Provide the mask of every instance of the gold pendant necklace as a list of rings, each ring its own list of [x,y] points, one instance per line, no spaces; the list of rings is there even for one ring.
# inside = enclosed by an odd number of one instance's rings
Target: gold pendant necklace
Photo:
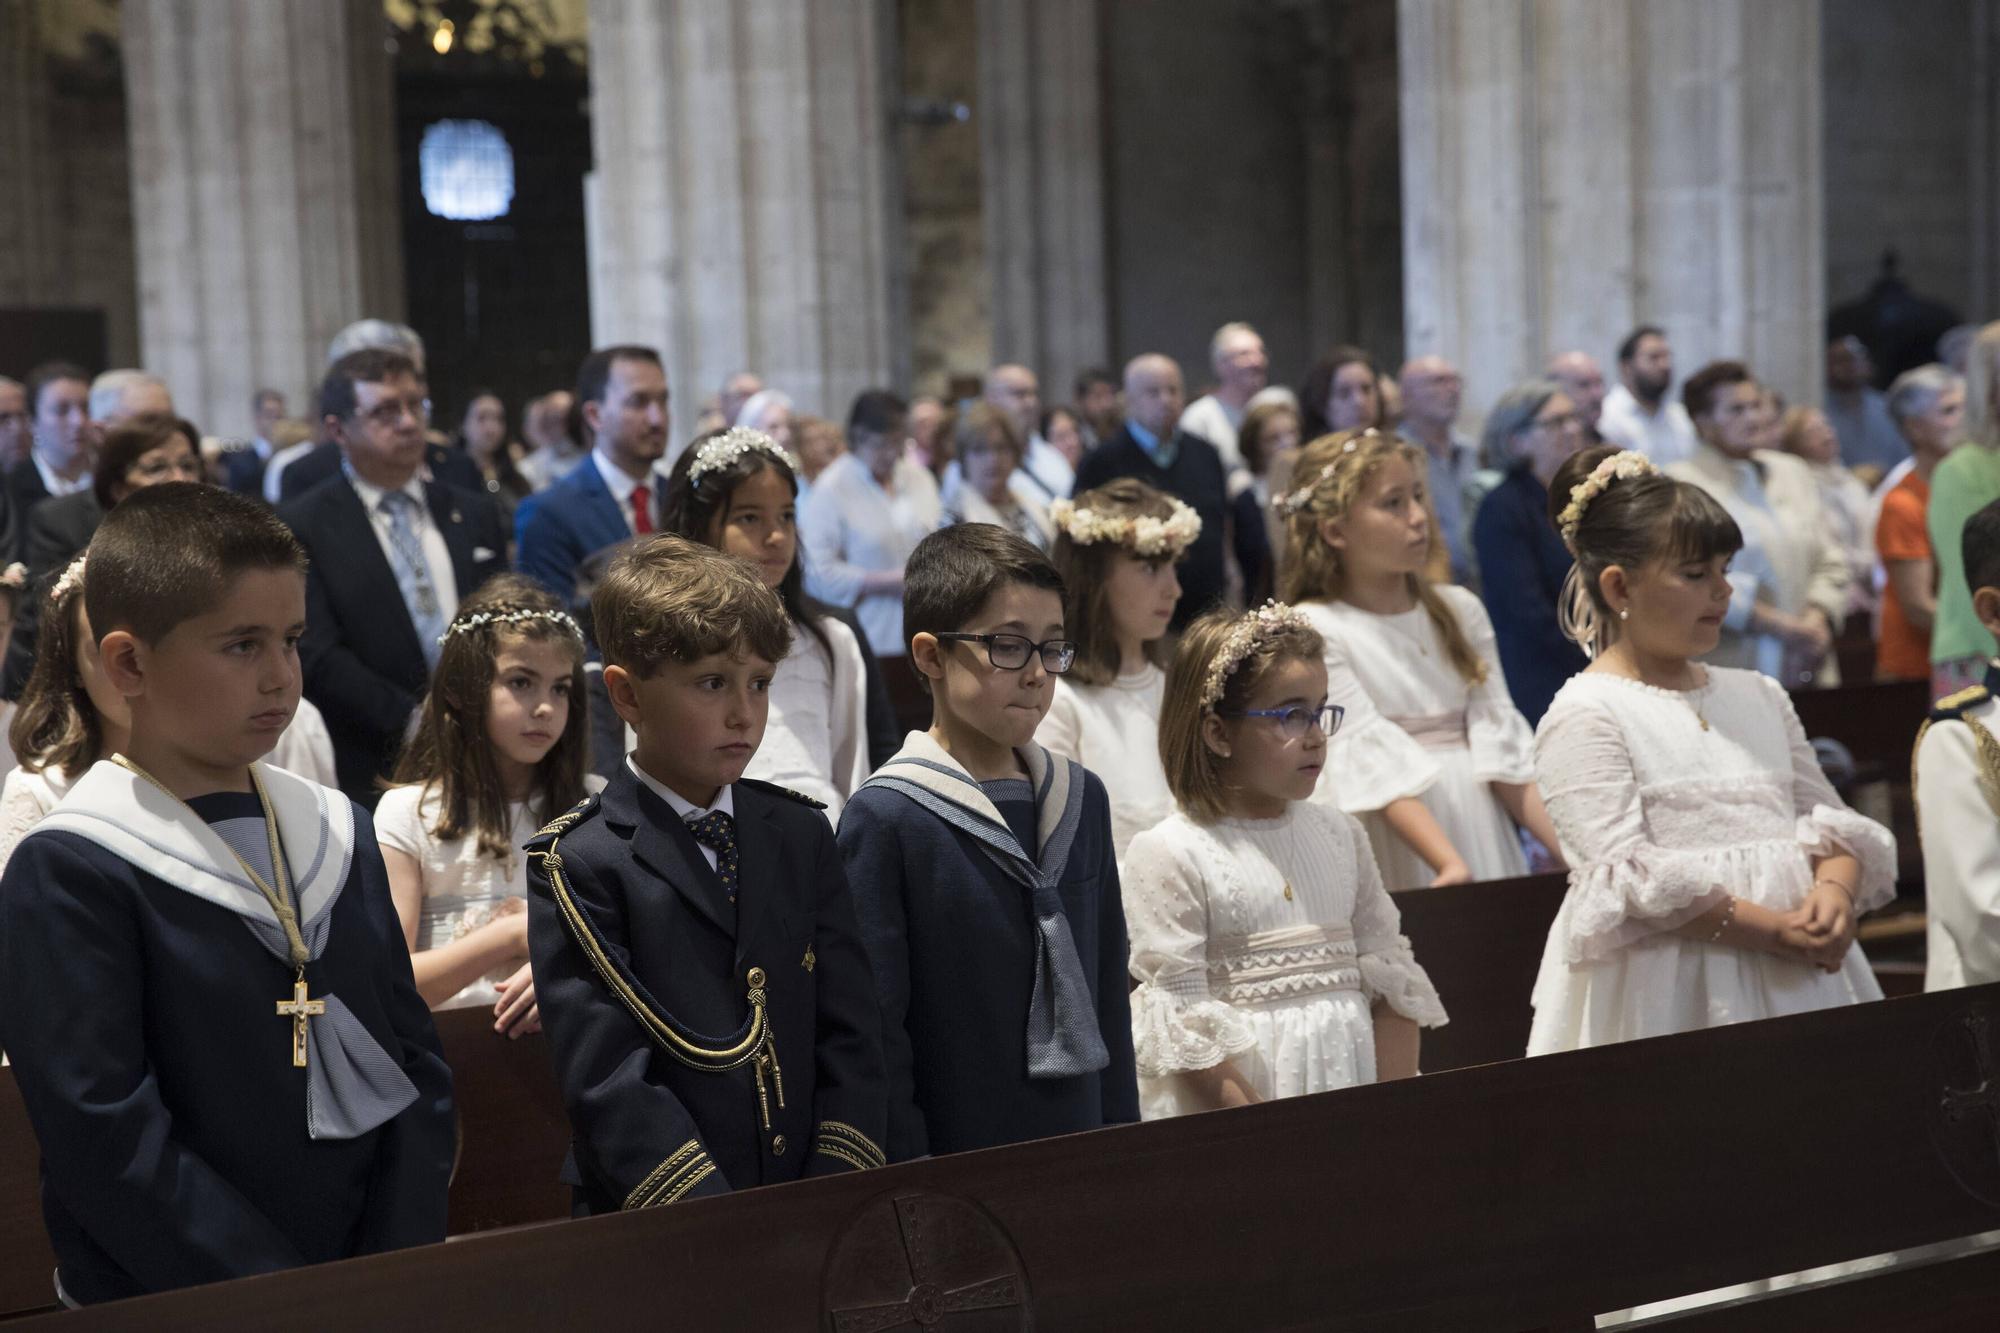
[[[295,972],[291,998],[276,1001],[276,1016],[292,1019],[292,1065],[297,1068],[308,1067],[308,1020],[326,1014],[325,999],[309,1000],[304,970],[311,956],[303,939],[275,813],[260,777],[253,765],[248,771],[264,817],[276,885],[269,884],[254,866],[232,847],[231,855],[270,905],[284,933],[289,957]],[[111,760],[159,789],[201,823],[207,825],[191,806],[138,764],[121,754],[114,754]]]

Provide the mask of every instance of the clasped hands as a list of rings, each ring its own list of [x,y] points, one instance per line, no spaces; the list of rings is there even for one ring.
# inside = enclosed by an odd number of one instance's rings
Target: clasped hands
[[[1839,970],[1854,939],[1857,920],[1851,895],[1844,886],[1831,879],[1818,879],[1801,905],[1789,913],[1779,913],[1772,952],[1779,956],[1807,963],[1829,973]]]

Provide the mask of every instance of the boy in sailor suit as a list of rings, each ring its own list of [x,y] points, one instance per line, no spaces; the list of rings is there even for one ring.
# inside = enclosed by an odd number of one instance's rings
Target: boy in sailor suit
[[[1942,699],[1918,735],[1913,776],[1924,862],[1928,923],[1926,991],[2000,981],[2000,698],[2000,660],[1989,665],[1985,682]],[[2000,501],[1976,512],[1963,529],[1963,565],[1977,614],[1990,631],[2000,632]]]
[[[879,1017],[834,835],[817,802],[741,776],[764,732],[771,674],[790,646],[790,624],[781,603],[747,563],[664,533],[641,541],[616,559],[591,598],[612,706],[637,735],[637,746],[603,792],[551,823],[530,845],[530,945],[539,1004],[574,1133],[570,1171],[578,1216],[653,1206],[758,1185],[882,1165],[886,1111]]]
[[[301,691],[297,645],[305,615],[304,551],[264,505],[218,488],[172,482],[135,492],[103,521],[86,559],[84,595],[107,681],[131,702],[129,749],[94,766],[19,846],[0,881],[0,1032],[42,1151],[44,1213],[64,1303],[91,1303],[443,1239],[454,1138],[450,1073],[416,988],[368,818],[340,794],[259,763],[291,719]]]

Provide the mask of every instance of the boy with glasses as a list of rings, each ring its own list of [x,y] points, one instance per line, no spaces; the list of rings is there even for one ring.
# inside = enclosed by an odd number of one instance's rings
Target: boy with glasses
[[[1053,677],[1069,670],[1076,650],[1065,636],[1062,580],[1045,555],[1018,536],[994,525],[968,523],[927,536],[909,558],[903,608],[911,659],[933,699],[935,719],[858,791],[843,814],[839,838],[881,1001],[889,1092],[889,1158],[899,1160],[1085,1130],[1139,1119],[1126,980],[1126,933],[1105,788],[1081,765],[1054,757],[1032,739],[1053,695]]]

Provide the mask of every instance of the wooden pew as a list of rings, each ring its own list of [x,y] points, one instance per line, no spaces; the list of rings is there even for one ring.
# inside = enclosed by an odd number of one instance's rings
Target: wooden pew
[[[1898,839],[1899,881],[1906,893],[1916,893],[1922,885],[1922,864],[1910,783],[1914,743],[1932,703],[1928,681],[1888,681],[1796,690],[1790,695],[1807,737],[1835,739],[1853,755],[1856,763],[1855,783],[1886,782],[1891,792],[1891,826]]]
[[[1590,1314],[2000,1228],[2000,985],[1458,1071],[1226,1112],[1078,1135],[580,1222],[489,1233],[449,1244],[63,1314],[58,1333],[171,1328],[587,1327],[662,1322],[694,1328],[1403,1329],[1587,1329]],[[1817,1291],[1680,1319],[1675,1328],[1832,1332],[1891,1327],[1943,1327],[1948,1310],[1984,1321],[2000,1293],[2000,1264],[1989,1255],[1855,1280],[1831,1298]]]
[[[452,1235],[569,1217],[571,1192],[557,1180],[570,1132],[544,1039],[538,1036],[509,1041],[492,1032],[489,1012],[463,1008],[434,1015],[452,1073],[460,1118],[459,1150],[451,1186],[449,1228]],[[54,1260],[42,1221],[35,1141],[10,1068],[0,1069],[0,1319],[51,1307]]]
[[[1567,875],[1552,874],[1507,880],[1399,891],[1392,895],[1402,917],[1403,930],[1436,987],[1451,1020],[1442,1028],[1424,1031],[1420,1065],[1427,1074],[1525,1056],[1532,1016],[1530,998],[1549,930],[1566,891]]]

